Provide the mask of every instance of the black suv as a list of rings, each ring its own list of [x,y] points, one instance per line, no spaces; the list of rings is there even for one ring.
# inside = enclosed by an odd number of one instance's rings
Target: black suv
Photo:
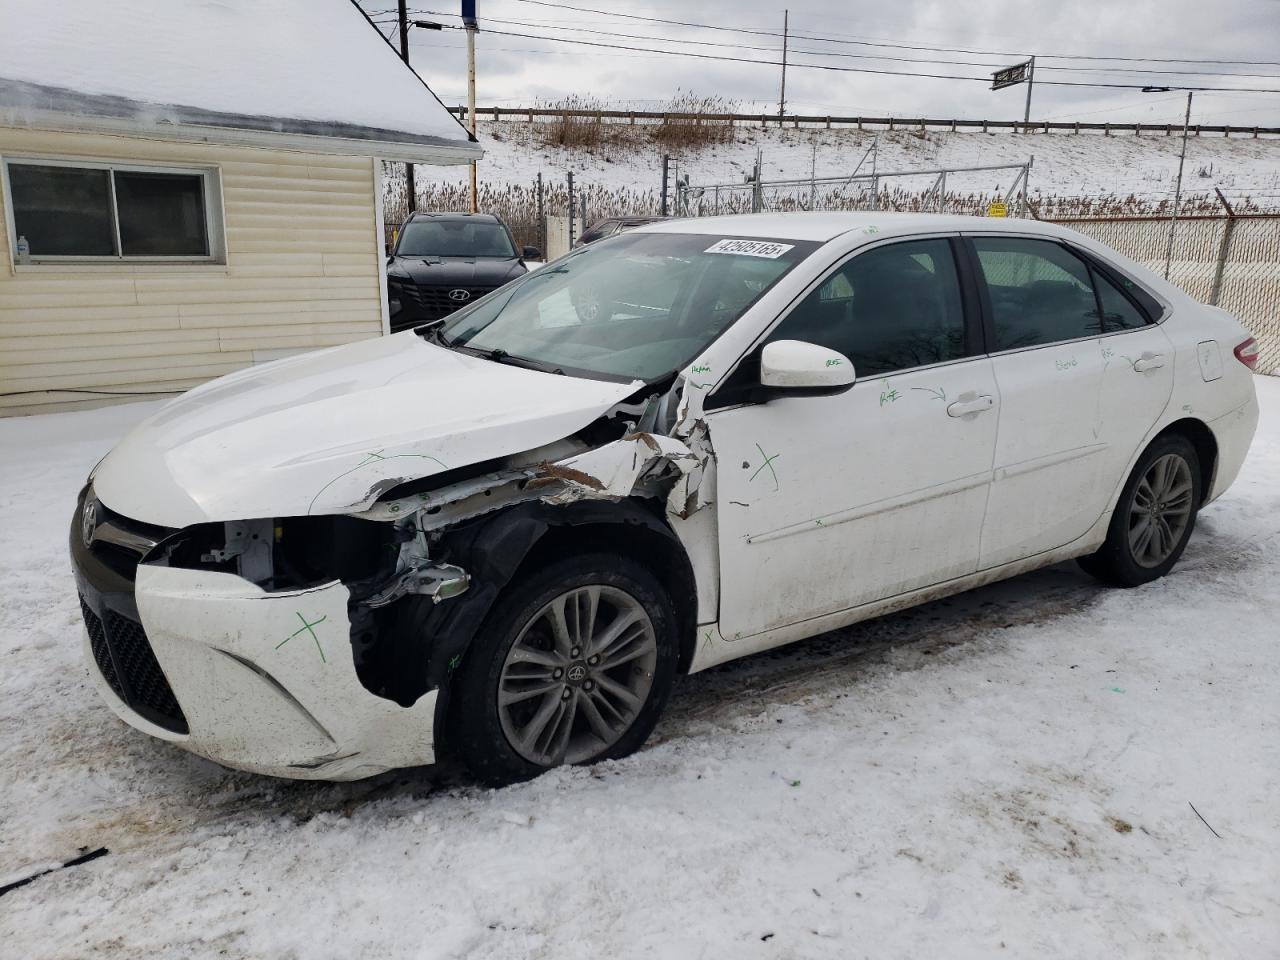
[[[583,246],[618,233],[651,223],[664,221],[671,218],[664,216],[634,216],[630,217],[615,217],[603,219],[592,224],[575,243],[575,247]]]
[[[393,249],[389,249],[387,270],[390,328],[392,333],[440,319],[527,272],[525,259],[540,259],[540,250],[528,246],[518,252],[511,232],[498,217],[487,214],[415,212],[403,223]]]

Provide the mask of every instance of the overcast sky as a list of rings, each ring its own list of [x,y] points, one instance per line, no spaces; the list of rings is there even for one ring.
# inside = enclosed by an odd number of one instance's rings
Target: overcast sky
[[[803,63],[980,78],[1031,53],[1039,56],[1031,119],[1182,122],[1185,93],[1049,85],[1041,81],[1280,89],[1280,0],[983,0],[897,0],[893,4],[863,0],[789,0],[791,40],[787,78],[788,112],[1007,119],[1023,116],[1025,86],[992,92],[987,82],[805,69]],[[478,104],[513,106],[555,101],[571,93],[640,108],[655,108],[681,90],[725,97],[743,111],[778,110],[779,67],[586,46],[502,35],[498,31],[779,62],[783,14],[783,6],[758,0],[570,0],[570,6],[612,12],[588,13],[530,0],[476,0],[482,30],[478,37]],[[465,103],[465,41],[463,31],[410,29],[412,64],[446,104]],[[1280,126],[1280,93],[1195,93],[1192,122]],[[410,1],[411,16],[460,25],[458,0]],[[1251,65],[1061,60],[1054,55],[1275,62]],[[360,0],[393,41],[394,0]],[[685,27],[618,17],[622,13],[767,32],[762,34]],[[1119,73],[1115,68],[1178,71],[1205,70],[1238,75]],[[930,48],[955,48],[983,54],[869,45],[874,43]],[[1093,67],[1089,72],[1069,72],[1065,67]],[[912,63],[874,57],[894,57],[928,62]]]

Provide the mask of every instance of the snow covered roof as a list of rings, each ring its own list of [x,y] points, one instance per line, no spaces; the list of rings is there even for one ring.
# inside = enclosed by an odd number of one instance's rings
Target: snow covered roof
[[[178,139],[280,146],[426,163],[459,163],[480,157],[483,152],[422,81],[409,69],[352,0],[61,0],[53,7],[39,0],[0,0],[0,126],[121,132]]]

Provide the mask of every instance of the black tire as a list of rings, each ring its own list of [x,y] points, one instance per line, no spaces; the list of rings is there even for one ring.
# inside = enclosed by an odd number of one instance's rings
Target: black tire
[[[538,615],[567,591],[598,586],[633,599],[649,618],[656,655],[644,659],[643,675],[652,677],[646,696],[619,740],[591,755],[570,761],[587,764],[626,756],[641,747],[652,731],[666,703],[677,668],[679,645],[675,613],[668,595],[656,577],[635,560],[617,554],[593,553],[559,560],[511,585],[497,602],[455,673],[450,695],[447,744],[450,754],[476,778],[489,785],[501,785],[531,778],[558,764],[533,763],[519,752],[505,732],[499,706],[499,690],[508,656],[527,627],[538,623]]]
[[[1109,585],[1128,588],[1148,583],[1166,575],[1181,556],[1194,529],[1197,513],[1203,497],[1200,461],[1194,446],[1183,436],[1175,433],[1158,437],[1140,457],[1122,491],[1111,519],[1106,540],[1098,551],[1078,560],[1079,565],[1092,576]],[[1189,513],[1180,532],[1170,538],[1172,548],[1144,561],[1138,556],[1130,534],[1131,517],[1142,514],[1144,509],[1140,499],[1135,503],[1144,479],[1158,462],[1169,457],[1180,459],[1189,473]]]

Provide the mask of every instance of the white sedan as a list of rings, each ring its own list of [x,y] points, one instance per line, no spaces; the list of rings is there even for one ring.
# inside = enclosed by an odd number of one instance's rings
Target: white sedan
[[[582,248],[430,327],[258,366],[197,388],[144,421],[95,468],[77,506],[70,537],[92,671],[107,703],[132,726],[228,765],[289,778],[352,779],[453,755],[486,782],[510,782],[558,765],[619,757],[640,748],[657,721],[675,676],[1073,557],[1104,582],[1132,588],[1166,574],[1184,551],[1198,512],[1233,483],[1256,428],[1255,342],[1230,315],[1197,302],[1143,267],[1068,229],[1027,221],[856,213],[741,216],[661,222]]]

